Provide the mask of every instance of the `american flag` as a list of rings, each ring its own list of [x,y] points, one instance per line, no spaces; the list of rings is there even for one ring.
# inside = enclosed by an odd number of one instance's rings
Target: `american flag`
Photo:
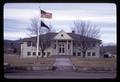
[[[41,10],[41,18],[46,18],[51,19],[52,17],[52,13],[47,12],[43,10]]]

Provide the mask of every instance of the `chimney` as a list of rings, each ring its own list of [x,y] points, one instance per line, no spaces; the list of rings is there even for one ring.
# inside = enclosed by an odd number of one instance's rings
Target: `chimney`
[[[73,29],[72,33],[74,34],[75,32]]]

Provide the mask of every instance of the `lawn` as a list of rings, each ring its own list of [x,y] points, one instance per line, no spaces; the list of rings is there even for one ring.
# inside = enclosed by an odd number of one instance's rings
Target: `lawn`
[[[116,62],[117,64],[116,58],[85,58],[74,57],[70,58],[70,59],[73,65],[74,70],[77,71],[85,71],[87,70],[94,71],[98,70],[96,71],[116,71]],[[21,58],[18,56],[4,56],[4,63],[9,63],[11,67],[24,67],[28,69],[34,69],[32,68],[37,69],[45,70],[52,69],[53,67],[53,65],[55,61],[55,58],[49,57],[51,58],[37,58],[39,59],[35,58]]]
[[[55,58],[37,58],[39,59],[35,58],[21,58],[18,56],[4,56],[4,63],[10,63],[8,64],[12,67],[22,67],[29,68],[33,68],[37,67],[35,68],[40,67],[38,68],[43,70],[44,69],[52,69],[53,63],[54,65]]]
[[[116,62],[117,64],[116,58],[71,58],[71,62],[73,63],[74,70],[80,71],[83,70],[92,70],[90,71],[95,70],[106,71],[104,70],[108,71],[107,70],[111,71],[109,70],[114,71],[116,71]]]

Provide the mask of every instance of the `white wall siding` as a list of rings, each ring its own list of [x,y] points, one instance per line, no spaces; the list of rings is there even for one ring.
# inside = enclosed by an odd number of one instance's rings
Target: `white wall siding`
[[[92,57],[92,58],[96,57],[94,58],[99,57],[100,57],[99,48],[100,50],[99,46],[97,46],[93,48],[86,51],[86,54],[85,54],[87,58],[91,58]],[[77,57],[78,55],[79,51],[80,52],[82,57],[82,52],[76,47],[74,47],[73,52],[77,53],[76,54]],[[87,54],[89,51],[91,54],[89,57]],[[94,53],[95,51],[95,56],[92,56],[93,51]]]
[[[36,55],[34,56],[33,53],[34,52],[36,52],[36,47],[29,46],[28,48],[27,43],[28,42],[23,42],[23,44],[21,44],[21,57],[26,58],[27,57],[38,57]],[[91,49],[87,50],[86,55],[87,58],[93,58],[100,57],[99,49],[100,51],[100,49],[98,45],[97,46]],[[52,55],[56,55],[56,49],[55,51],[54,46],[52,46],[52,47],[45,50],[45,55],[46,53],[45,57],[47,57],[47,53],[50,52],[50,57]],[[81,56],[78,57],[82,57],[82,53],[77,47],[73,47],[73,52],[77,53],[76,54],[77,57],[79,52],[80,54],[81,52]],[[68,51],[68,55],[71,55],[71,50],[69,49]],[[31,52],[31,55],[29,56],[26,54],[29,52]],[[87,54],[89,51],[91,54],[89,57]],[[95,56],[92,56],[92,53],[95,52]],[[40,54],[42,54],[41,52]],[[39,50],[39,52],[40,52],[40,51]],[[73,55],[73,54],[72,53],[72,55]],[[40,57],[40,56],[39,55],[39,57]]]
[[[33,54],[34,51],[36,54],[36,47],[30,46],[28,48],[27,43],[28,42],[23,42],[23,44],[21,44],[21,57],[26,58],[26,57],[30,57],[31,58],[32,57],[37,57],[37,53],[35,56]],[[45,52],[46,55],[44,56],[47,57],[46,54],[47,56],[47,52],[50,52],[50,56],[52,54],[52,50],[50,49],[46,49]],[[29,52],[32,54],[29,56],[27,55],[28,51]],[[39,50],[40,54],[42,54],[40,50],[40,47]],[[42,55],[38,56],[41,57],[41,56]]]

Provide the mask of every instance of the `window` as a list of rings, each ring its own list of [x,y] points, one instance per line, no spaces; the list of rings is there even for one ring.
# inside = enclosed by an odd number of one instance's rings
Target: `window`
[[[92,54],[89,52],[88,51],[87,56],[90,56]]]
[[[27,44],[27,46],[31,46],[31,41],[28,41]]]
[[[42,54],[45,55],[45,52]]]
[[[38,56],[40,56],[40,52],[38,52]]]
[[[48,52],[47,55],[48,57],[50,54],[50,52]]]
[[[70,43],[72,41],[69,40],[68,42]]]
[[[108,54],[104,54],[104,58],[108,58],[109,57]]]
[[[70,46],[68,43],[68,50]]]
[[[31,54],[31,52],[27,52],[27,55],[30,56]]]
[[[64,47],[63,49],[63,54],[64,52]]]
[[[56,49],[56,43],[54,46],[54,49]]]
[[[33,52],[33,56],[37,55],[36,54],[36,52]]]
[[[76,56],[76,53],[74,51],[73,56]]]
[[[95,52],[94,53],[93,51],[92,56],[95,56]]]
[[[78,52],[78,56],[81,56],[81,52]]]
[[[61,48],[59,48],[59,53],[61,53]]]
[[[32,46],[36,46],[36,43],[32,43]]]

